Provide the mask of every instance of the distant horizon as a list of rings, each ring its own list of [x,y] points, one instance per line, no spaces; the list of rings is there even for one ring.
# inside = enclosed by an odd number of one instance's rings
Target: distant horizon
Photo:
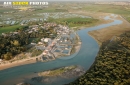
[[[84,2],[89,1],[93,1],[91,2],[95,1],[93,2],[100,1],[104,1],[108,2],[113,1],[130,1],[128,0],[108,0],[110,1],[106,0],[108,1],[104,0],[0,0],[1,1],[61,1],[59,2],[66,1],[77,1],[75,2],[80,1],[86,1]]]

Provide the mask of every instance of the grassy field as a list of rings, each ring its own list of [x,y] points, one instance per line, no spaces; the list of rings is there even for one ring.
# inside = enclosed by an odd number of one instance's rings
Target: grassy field
[[[14,25],[12,26],[4,27],[0,28],[0,34],[13,31],[17,29],[18,28],[24,27],[20,25]]]
[[[88,18],[75,17],[73,18],[64,18],[56,19],[50,18],[49,21],[52,22],[56,22],[60,24],[67,25],[70,27],[75,27],[86,26],[90,25],[89,26],[94,24],[94,23],[98,22],[98,19]]]

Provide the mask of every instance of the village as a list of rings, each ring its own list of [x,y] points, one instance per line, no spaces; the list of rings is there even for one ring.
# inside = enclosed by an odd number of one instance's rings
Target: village
[[[74,46],[76,42],[76,32],[68,27],[68,26],[63,25],[59,24],[47,22],[42,24],[36,25],[31,25],[28,27],[29,28],[23,31],[30,37],[37,36],[34,34],[41,35],[46,35],[47,33],[47,36],[43,37],[40,36],[40,39],[38,41],[32,40],[32,42],[28,42],[30,43],[26,46],[31,46],[31,48],[36,48],[33,50],[40,50],[42,53],[39,55],[34,57],[36,57],[36,61],[41,61],[45,62],[47,61],[54,60],[59,57],[68,56],[71,54],[72,49]],[[4,36],[13,37],[21,34],[17,31],[13,31],[15,32],[3,33],[2,32],[1,36]],[[18,57],[15,57],[12,59],[8,61],[7,61],[0,59],[0,64],[12,63],[13,62],[19,60],[18,56],[16,55]],[[33,53],[29,53],[25,52],[23,53],[28,54],[30,55],[27,55],[27,58],[32,58],[30,54],[31,54]],[[41,31],[46,30],[46,32],[44,33]],[[39,33],[41,34],[38,34]]]
[[[57,35],[54,39],[48,38],[42,38],[41,41],[40,40],[37,44],[33,43],[30,44],[34,44],[37,50],[41,50],[44,52],[40,55],[36,57],[38,58],[35,59],[42,61],[54,60],[55,59],[59,57],[68,56],[71,54],[72,49],[75,44],[76,34],[74,31],[75,30],[70,30],[68,26],[66,26],[58,25],[58,28],[56,28]],[[45,43],[48,45],[43,44]],[[52,33],[51,35],[53,35]]]
[[[6,49],[6,47],[11,51],[5,50],[4,50],[2,54],[1,53],[0,63],[11,63],[15,61],[24,59],[28,58],[37,57],[36,60],[39,61],[45,61],[54,60],[57,58],[65,56],[68,56],[74,53],[74,49],[77,41],[76,40],[77,35],[75,31],[71,28],[69,28],[68,22],[64,19],[67,19],[74,18],[74,19],[78,17],[81,19],[90,19],[93,17],[78,14],[65,12],[44,12],[34,13],[31,15],[25,11],[29,11],[34,12],[37,10],[35,9],[30,8],[26,10],[22,10],[22,9],[5,12],[4,11],[1,15],[0,13],[0,24],[1,30],[9,29],[11,28],[13,30],[3,32],[1,31],[1,36],[10,38],[8,37],[13,37],[11,38],[15,39],[10,41],[12,45],[9,47],[8,46],[4,47]],[[19,45],[18,50],[15,46],[15,49],[12,51],[11,52],[13,44],[14,45],[13,43],[17,43]],[[20,38],[22,38],[25,40],[23,41],[16,38],[21,36],[19,35],[24,36]],[[31,48],[33,48],[33,51],[29,52],[25,52]],[[35,54],[35,50],[37,51]],[[22,57],[22,56],[26,56],[26,57]],[[55,20],[55,21],[52,20],[56,19]],[[21,33],[22,31],[23,33],[23,34]],[[26,51],[24,50],[25,48],[26,50]],[[60,20],[61,18],[61,22]],[[38,51],[38,55],[37,53]],[[9,58],[8,56],[9,54]]]

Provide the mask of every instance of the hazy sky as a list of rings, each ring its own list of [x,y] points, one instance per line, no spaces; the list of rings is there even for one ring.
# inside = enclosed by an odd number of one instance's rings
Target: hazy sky
[[[1,1],[130,1],[130,0],[0,0]]]

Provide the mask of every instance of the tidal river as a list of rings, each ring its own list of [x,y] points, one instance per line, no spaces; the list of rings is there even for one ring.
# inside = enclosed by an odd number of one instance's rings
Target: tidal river
[[[77,31],[77,33],[79,36],[82,42],[81,47],[79,51],[79,52],[67,57],[63,57],[55,60],[54,61],[44,62],[39,62],[37,63],[24,65],[11,68],[0,71],[0,85],[13,85],[15,84],[23,81],[26,80],[26,81],[33,76],[34,76],[38,75],[34,72],[38,72],[47,70],[57,68],[64,66],[76,65],[80,65],[80,66],[84,67],[85,70],[88,70],[93,63],[94,63],[95,59],[96,56],[99,50],[99,47],[97,43],[92,37],[88,35],[88,32],[91,31],[100,29],[115,25],[121,24],[123,22],[119,20],[113,20],[113,22],[106,24],[104,24],[88,28]],[[31,82],[35,85],[63,85],[63,84],[71,82],[75,80],[76,79],[70,79],[62,80],[63,79],[59,80],[59,81],[47,84],[43,84],[38,82]],[[108,16],[104,19],[111,19]]]

